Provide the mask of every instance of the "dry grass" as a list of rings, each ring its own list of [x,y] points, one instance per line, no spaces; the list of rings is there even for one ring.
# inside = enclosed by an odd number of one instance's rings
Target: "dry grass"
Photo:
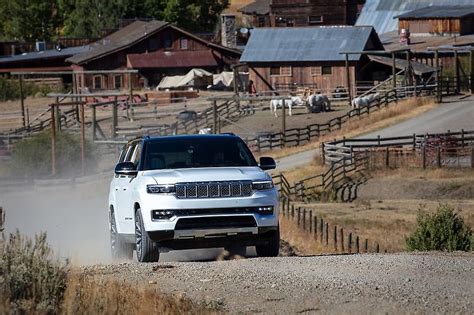
[[[324,252],[328,252],[319,242],[313,235],[299,227],[298,227],[297,223],[290,218],[285,217],[281,216],[280,219],[280,227],[281,239],[289,243],[290,246],[292,246],[298,255],[311,255],[320,254]]]
[[[381,169],[373,171],[370,174],[372,178],[406,178],[429,179],[470,179],[474,178],[474,169],[470,168],[449,168],[444,168],[428,169],[424,170],[420,168],[408,168],[386,169]]]
[[[374,112],[363,118],[354,118],[342,126],[340,130],[335,131],[323,136],[317,140],[308,144],[296,147],[290,147],[263,152],[257,155],[270,155],[276,158],[281,158],[293,154],[321,147],[321,143],[343,137],[350,138],[358,136],[391,126],[400,122],[417,116],[437,106],[431,98],[418,98],[399,101],[398,104],[393,104],[378,111]]]
[[[182,296],[173,296],[163,295],[151,286],[132,284],[123,281],[119,282],[105,277],[101,275],[90,275],[79,272],[72,275],[69,279],[62,310],[63,314],[180,314],[184,313],[189,314],[200,314],[217,313],[217,311],[201,306],[197,305],[186,298]]]

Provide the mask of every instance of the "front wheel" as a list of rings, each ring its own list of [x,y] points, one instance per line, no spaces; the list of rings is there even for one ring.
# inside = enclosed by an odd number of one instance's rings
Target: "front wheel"
[[[135,226],[136,248],[137,260],[140,262],[158,262],[160,256],[157,244],[150,239],[144,227],[143,219],[141,213],[140,209],[137,209],[135,215]]]
[[[123,241],[117,231],[117,227],[113,211],[110,215],[110,245],[111,255],[113,260],[122,260],[124,259],[131,260],[133,256],[133,244],[130,244]]]
[[[256,246],[256,250],[257,256],[262,257],[274,257],[278,256],[279,252],[280,242],[280,233],[279,226],[278,226],[276,231],[273,232],[271,237],[268,243],[264,245]]]

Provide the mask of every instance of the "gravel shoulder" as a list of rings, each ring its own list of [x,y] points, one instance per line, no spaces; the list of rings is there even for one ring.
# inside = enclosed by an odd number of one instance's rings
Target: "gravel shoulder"
[[[227,261],[144,264],[128,263],[104,266],[91,266],[82,268],[85,272],[113,278],[117,280],[154,286],[164,293],[184,295],[199,303],[219,306],[224,310],[234,313],[354,313],[470,313],[474,306],[474,254],[456,253],[452,254],[436,253],[425,254],[377,254],[300,257],[254,258]]]

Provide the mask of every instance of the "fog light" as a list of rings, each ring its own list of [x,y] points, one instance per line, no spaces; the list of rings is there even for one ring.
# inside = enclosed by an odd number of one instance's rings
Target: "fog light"
[[[260,214],[273,214],[273,206],[262,206],[257,208],[257,212]]]
[[[165,220],[169,219],[174,216],[173,212],[169,210],[153,210],[152,213],[152,218],[155,220]]]

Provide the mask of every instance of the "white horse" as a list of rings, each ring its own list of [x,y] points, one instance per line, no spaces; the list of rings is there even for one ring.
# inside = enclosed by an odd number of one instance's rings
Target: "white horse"
[[[199,130],[199,134],[210,134],[212,133],[212,129],[210,128],[203,128]]]
[[[331,109],[331,105],[329,99],[326,95],[320,94],[312,94],[308,96],[307,100],[307,104],[308,112],[312,113],[316,112],[325,111],[330,111]]]
[[[381,98],[380,93],[376,92],[378,93],[373,93],[366,96],[369,102],[369,104],[370,104],[376,101],[379,102]]]
[[[370,106],[369,105],[376,101],[379,102],[380,100],[380,94],[378,93],[372,93],[374,94],[369,94],[369,95],[357,97],[352,100],[351,105],[352,109],[353,109]]]
[[[277,111],[278,108],[282,108],[283,102],[284,102],[285,107],[289,108],[289,116],[292,116],[292,107],[295,106],[304,105],[302,98],[298,96],[294,96],[289,99],[283,99],[285,100],[279,99],[275,99],[270,101],[270,110],[275,113],[274,114],[276,118],[277,116],[278,118]]]

